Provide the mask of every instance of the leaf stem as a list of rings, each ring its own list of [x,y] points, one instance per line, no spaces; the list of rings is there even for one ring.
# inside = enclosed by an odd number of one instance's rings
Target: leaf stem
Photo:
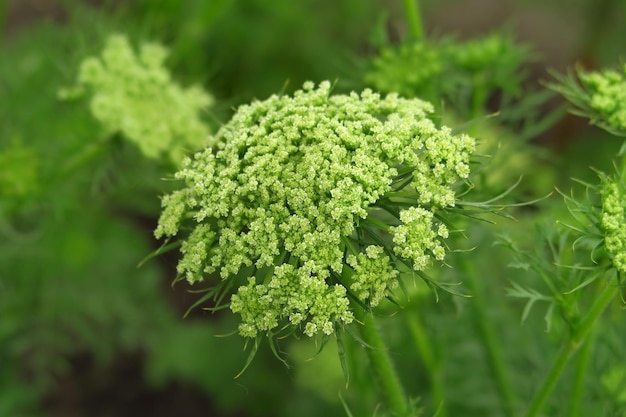
[[[361,335],[364,342],[368,345],[365,349],[380,383],[385,400],[390,410],[397,416],[406,416],[409,409],[408,402],[401,383],[393,365],[387,349],[378,328],[376,321],[371,313],[364,312],[362,318]]]
[[[538,416],[548,397],[555,386],[570,359],[585,341],[597,320],[599,318],[618,292],[618,286],[608,284],[598,296],[585,317],[571,334],[563,346],[538,392],[537,392],[525,417],[534,417]]]
[[[407,21],[409,33],[410,38],[416,41],[422,41],[424,38],[424,31],[422,21],[421,13],[419,4],[419,0],[403,0],[405,15]]]

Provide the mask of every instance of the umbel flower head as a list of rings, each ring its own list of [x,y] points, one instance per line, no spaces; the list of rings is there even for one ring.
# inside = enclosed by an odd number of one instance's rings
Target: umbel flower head
[[[493,90],[503,90],[514,94],[518,94],[520,75],[519,66],[529,58],[529,49],[524,45],[516,43],[512,37],[502,33],[494,33],[487,36],[463,42],[449,38],[435,39],[428,42],[418,41],[408,41],[392,45],[384,45],[371,61],[370,66],[363,79],[366,83],[383,92],[397,92],[407,97],[429,97],[440,100],[442,96],[450,99],[451,103],[457,106],[472,88],[476,88],[476,78],[480,79],[487,93]]]
[[[612,181],[605,177],[603,184],[603,188],[601,189],[602,203],[602,213],[600,219],[600,228],[604,234],[604,246],[611,257],[614,268],[619,272],[626,273],[626,194],[623,183]]]
[[[199,117],[200,111],[212,104],[212,98],[199,88],[194,87],[184,90],[172,81],[168,72],[163,66],[167,53],[165,49],[157,44],[147,43],[142,45],[138,55],[134,52],[127,38],[121,35],[112,35],[107,39],[105,47],[100,56],[87,58],[81,63],[79,75],[79,89],[85,90],[90,96],[90,108],[93,115],[104,127],[108,133],[122,133],[127,139],[135,144],[146,157],[155,159],[165,156],[175,163],[179,163],[186,153],[206,147],[209,130]]]
[[[621,137],[626,137],[626,64],[619,70],[609,69],[589,72],[579,68],[570,71],[565,75],[553,74],[557,82],[548,85],[554,90],[561,94],[575,106],[572,113],[589,119],[591,124],[597,125],[612,134]],[[624,146],[620,153],[621,155],[626,150]]]
[[[189,235],[182,243],[178,274],[192,283],[202,281],[207,274],[219,273],[224,290],[239,286],[231,298],[230,310],[241,315],[240,334],[249,337],[289,330],[300,331],[307,335],[331,334],[336,328],[353,320],[352,303],[374,308],[397,284],[400,263],[419,271],[428,267],[433,259],[443,260],[445,253],[443,241],[449,234],[440,214],[455,204],[455,188],[470,174],[469,161],[476,142],[466,135],[453,135],[447,127],[438,128],[428,117],[433,108],[429,103],[415,99],[404,99],[392,94],[382,97],[370,90],[346,95],[331,95],[331,84],[326,81],[316,86],[310,81],[292,96],[277,95],[239,107],[230,121],[219,130],[213,139],[216,145],[185,160],[176,178],[184,182],[184,187],[162,198],[163,211],[154,235],[175,237],[181,229],[190,229]]]
[[[579,72],[579,76],[581,81],[588,91],[588,105],[598,115],[596,116],[609,126],[613,130],[621,132],[626,135],[626,65],[624,65],[621,72],[610,70],[605,70],[601,72]]]

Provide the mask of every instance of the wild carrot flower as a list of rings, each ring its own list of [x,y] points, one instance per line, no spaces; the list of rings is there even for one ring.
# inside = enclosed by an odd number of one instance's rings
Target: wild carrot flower
[[[208,144],[209,131],[199,116],[200,112],[212,103],[212,98],[197,87],[184,90],[171,79],[169,73],[163,66],[167,51],[159,45],[150,43],[142,44],[138,55],[134,52],[127,38],[121,35],[113,35],[108,38],[104,49],[99,57],[91,57],[84,60],[80,67],[77,92],[86,91],[90,97],[90,108],[93,115],[103,126],[108,134],[121,133],[127,139],[136,145],[145,156],[154,159],[166,156],[174,163],[179,163],[186,153],[200,149]]]
[[[336,328],[353,320],[352,301],[373,308],[397,285],[399,261],[419,270],[428,267],[432,259],[442,260],[446,252],[441,242],[449,232],[436,214],[455,204],[454,188],[469,176],[469,159],[474,149],[474,139],[464,135],[453,135],[448,127],[438,128],[428,117],[433,108],[429,103],[415,99],[404,99],[392,94],[382,97],[370,90],[346,95],[331,95],[331,84],[326,81],[317,86],[310,81],[292,96],[277,95],[239,107],[230,121],[219,130],[213,139],[215,145],[185,160],[176,176],[185,186],[162,199],[163,210],[155,233],[156,237],[175,237],[183,228],[192,230],[181,246],[182,258],[178,265],[178,274],[193,283],[203,280],[208,274],[219,273],[221,280],[239,287],[231,299],[230,310],[241,315],[240,334],[249,337],[278,332],[285,329],[300,329],[305,335],[331,334]]]

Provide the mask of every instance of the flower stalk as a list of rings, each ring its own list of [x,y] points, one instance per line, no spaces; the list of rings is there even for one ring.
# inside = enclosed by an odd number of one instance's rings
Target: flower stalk
[[[582,405],[586,378],[592,351],[594,337],[594,333],[591,333],[587,338],[579,352],[577,360],[573,386],[567,413],[568,417],[577,417],[581,415]]]
[[[418,0],[403,0],[403,4],[407,21],[409,33],[411,38],[416,41],[421,41],[425,38],[420,7]]]
[[[507,416],[511,416],[516,407],[517,399],[509,377],[509,373],[504,360],[501,345],[498,341],[497,337],[488,317],[484,307],[486,303],[482,296],[482,291],[479,287],[479,281],[476,277],[475,266],[467,260],[462,260],[461,268],[466,272],[467,279],[465,281],[469,289],[472,293],[473,299],[471,303],[472,317],[479,334],[482,343],[489,368],[494,379],[495,385],[503,407]]]
[[[445,400],[441,366],[434,354],[434,350],[424,330],[418,314],[415,313],[407,315],[407,321],[411,335],[426,369],[429,375],[432,394],[432,400],[437,410],[437,417],[445,417],[447,413],[445,404]]]
[[[381,386],[383,396],[388,407],[396,416],[407,416],[410,409],[403,387],[392,362],[383,338],[380,333],[373,314],[368,312],[364,312],[361,318],[363,324],[361,327],[361,336],[366,344],[366,352],[372,366]]]
[[[537,417],[559,379],[570,359],[585,342],[595,324],[607,307],[613,300],[618,292],[619,287],[615,285],[607,284],[598,296],[585,317],[577,328],[573,330],[570,336],[561,349],[544,381],[535,396],[526,414],[526,417]]]

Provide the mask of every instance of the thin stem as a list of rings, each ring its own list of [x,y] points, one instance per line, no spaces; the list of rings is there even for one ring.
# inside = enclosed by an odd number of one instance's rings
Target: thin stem
[[[481,289],[476,278],[476,272],[473,264],[466,260],[462,260],[461,268],[465,271],[468,277],[465,281],[472,294],[473,298],[470,303],[472,311],[472,319],[478,330],[479,334],[484,350],[489,368],[493,376],[496,388],[506,415],[511,416],[517,404],[517,398],[509,377],[509,372],[505,363],[501,347],[503,345],[498,340],[495,332],[493,328],[490,324],[492,322],[487,316],[485,309],[486,302],[483,298]]]
[[[371,216],[364,219],[364,222],[368,223],[380,229],[387,231],[389,230],[389,226],[382,222],[378,220],[373,218]]]
[[[421,13],[419,5],[419,0],[403,0],[405,15],[407,21],[410,38],[416,41],[421,41],[425,38],[424,31],[422,21]]]
[[[479,73],[475,73],[473,77],[472,91],[471,95],[470,114],[470,119],[476,119],[484,114],[485,108],[487,100],[487,92],[486,81],[483,74]],[[476,127],[477,126],[473,126],[468,129],[469,134],[475,133]]]
[[[624,152],[624,153],[621,157],[619,168],[619,172],[620,176],[619,180],[622,181],[626,180],[626,152]],[[626,145],[622,145],[623,148]]]
[[[443,385],[441,371],[434,354],[432,346],[424,331],[422,324],[419,318],[418,314],[407,314],[409,328],[412,336],[429,376],[432,389],[433,402],[438,411],[436,417],[445,417],[447,414],[445,407]]]
[[[390,358],[386,347],[373,316],[371,313],[364,313],[361,318],[363,322],[363,326],[361,326],[361,335],[364,342],[368,345],[365,349],[380,383],[385,400],[390,410],[397,416],[406,416],[409,409],[408,403],[401,383]]]
[[[580,38],[587,41],[582,46],[579,56],[583,58],[583,62],[589,66],[593,67],[598,56],[596,51],[597,45],[601,44],[605,40],[601,39],[607,34],[607,29],[611,26],[606,24],[611,17],[611,13],[617,10],[618,1],[612,0],[599,0],[589,4],[586,14],[588,17],[588,23],[585,35]]]
[[[608,284],[596,299],[585,318],[581,321],[579,327],[573,331],[559,353],[540,389],[535,396],[525,417],[537,417],[548,397],[557,383],[569,360],[582,344],[598,319],[618,292],[618,286]]]

